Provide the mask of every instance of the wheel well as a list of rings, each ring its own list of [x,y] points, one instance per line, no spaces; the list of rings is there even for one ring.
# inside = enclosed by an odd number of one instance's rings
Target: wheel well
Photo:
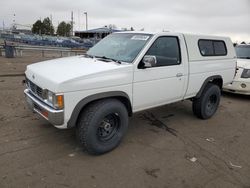
[[[223,80],[221,76],[219,75],[215,75],[217,76],[212,76],[206,79],[203,84],[200,90],[195,97],[195,98],[199,98],[201,95],[203,91],[207,85],[208,83],[212,83],[216,85],[221,89],[222,89],[223,84]]]
[[[128,114],[131,118],[132,114],[132,107],[130,102],[126,97],[120,96],[115,96],[111,97],[107,97],[98,99],[91,101],[84,105],[78,115],[77,120],[79,117],[79,116],[86,107],[93,103],[101,100],[110,99],[116,99],[120,101],[122,103],[123,103],[126,108],[128,112]]]
[[[120,101],[124,104],[128,111],[128,115],[131,117],[133,113],[132,112],[132,107],[130,102],[129,99],[125,98],[127,97],[117,96],[119,97],[112,97],[118,99]]]
[[[111,99],[116,99],[123,103],[126,108],[128,112],[128,115],[131,116],[132,116],[132,107],[130,102],[126,97],[120,96],[115,96],[111,97],[107,97],[94,100],[89,102],[85,105],[82,107],[81,111],[83,111],[86,107],[92,103],[93,103],[100,100]]]
[[[223,82],[222,78],[216,78],[211,80],[210,79],[209,83],[212,83],[218,86],[219,86],[220,90],[221,88],[222,90]]]
[[[92,96],[86,98],[88,99],[83,99],[83,100],[79,102],[73,111],[70,119],[67,124],[67,127],[70,128],[74,127],[75,126],[80,114],[81,114],[84,109],[92,103],[100,100],[111,99],[111,98],[119,100],[122,104],[123,103],[126,108],[128,112],[128,115],[131,117],[133,113],[132,110],[132,106],[130,101],[127,95],[123,95],[120,93],[118,93],[122,95],[114,95],[110,96],[109,93],[102,93],[102,97],[100,94]]]

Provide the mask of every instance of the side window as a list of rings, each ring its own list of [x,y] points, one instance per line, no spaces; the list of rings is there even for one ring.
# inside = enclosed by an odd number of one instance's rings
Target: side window
[[[226,55],[227,53],[226,47],[224,42],[222,41],[214,41],[214,47],[215,55]]]
[[[222,56],[227,55],[227,51],[226,46],[224,41],[214,40],[201,39],[198,43],[199,49],[202,56]]]
[[[212,56],[214,54],[213,45],[212,41],[204,40],[200,40],[199,43],[200,52],[202,56]]]
[[[180,51],[179,42],[177,37],[159,37],[152,45],[146,54],[146,55],[150,55],[155,56],[157,61],[156,66],[164,66],[177,65],[181,63],[181,56]]]

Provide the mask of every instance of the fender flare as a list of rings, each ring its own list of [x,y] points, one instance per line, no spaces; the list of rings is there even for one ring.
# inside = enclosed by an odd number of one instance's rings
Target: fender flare
[[[199,91],[195,97],[195,98],[199,98],[201,95],[203,91],[208,83],[214,81],[212,80],[218,79],[222,80],[222,86],[223,84],[223,80],[221,76],[219,75],[213,75],[215,76],[211,76],[209,77],[204,81],[202,86]]]
[[[127,98],[125,99],[129,102],[128,106],[126,105],[125,105],[128,110],[129,115],[132,115],[132,107],[130,99],[127,93],[126,93],[122,91],[109,91],[111,92],[96,93],[98,94],[91,95],[86,97],[79,102],[78,103],[75,107],[67,124],[68,129],[69,128],[73,128],[76,125],[78,117],[84,107],[90,103],[97,100],[108,98]]]

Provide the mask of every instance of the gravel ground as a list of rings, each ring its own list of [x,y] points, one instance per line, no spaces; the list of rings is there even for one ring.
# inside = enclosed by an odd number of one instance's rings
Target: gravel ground
[[[58,130],[36,115],[29,111],[24,100],[22,80],[24,71],[27,64],[45,59],[36,53],[32,55],[11,59],[0,57],[0,188],[11,187],[15,188],[30,187],[57,187],[105,187],[109,188],[126,187],[144,187],[153,188],[158,187],[167,188],[180,187],[191,188],[198,187],[213,188],[250,187],[250,97],[224,93],[218,112],[214,117],[206,121],[200,120],[193,116],[190,101],[186,101],[173,104],[136,114],[130,120],[130,126],[127,134],[121,145],[110,153],[100,156],[90,156],[79,147],[75,139],[74,130]],[[6,74],[13,74],[7,77]]]

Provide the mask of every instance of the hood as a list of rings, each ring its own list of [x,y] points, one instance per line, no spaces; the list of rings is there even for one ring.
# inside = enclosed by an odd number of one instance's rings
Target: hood
[[[237,66],[240,68],[246,69],[250,69],[250,59],[237,59]]]
[[[37,85],[45,89],[55,92],[67,92],[84,89],[91,89],[94,87],[99,87],[98,82],[102,88],[104,83],[100,83],[106,81],[106,85],[118,84],[107,80],[114,79],[117,81],[122,81],[118,85],[122,84],[122,83],[126,84],[132,80],[127,78],[128,76],[127,74],[128,72],[132,74],[133,66],[132,64],[124,63],[120,64],[113,62],[105,62],[90,58],[86,58],[83,56],[77,56],[73,57],[70,57],[51,60],[28,65],[25,73],[27,78]]]

